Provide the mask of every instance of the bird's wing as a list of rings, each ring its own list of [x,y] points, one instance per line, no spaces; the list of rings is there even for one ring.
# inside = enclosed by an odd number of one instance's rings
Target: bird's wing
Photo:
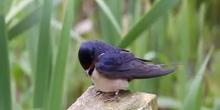
[[[140,58],[135,58],[144,62],[154,62],[152,60],[148,60]],[[123,49],[119,48],[122,50],[120,51],[129,52],[132,53],[130,51]]]
[[[100,56],[96,62],[95,67],[99,73],[100,73],[107,77],[112,78],[131,79],[153,78],[156,77],[165,75],[174,71],[174,69],[168,68],[162,68],[161,66],[157,65],[144,63],[144,62],[136,58],[135,57],[131,52],[122,51],[119,53],[106,53]]]

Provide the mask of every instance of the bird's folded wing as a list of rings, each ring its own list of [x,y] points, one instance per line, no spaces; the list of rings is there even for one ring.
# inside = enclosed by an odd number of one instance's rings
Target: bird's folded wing
[[[174,71],[176,69],[170,68],[162,68],[161,66],[157,65],[144,63],[144,62],[134,57],[134,55],[130,52],[121,52],[119,53],[106,53],[99,57],[95,65],[96,68],[98,72],[109,78],[113,78],[132,79],[137,79],[148,78],[152,78],[165,75],[170,73]]]

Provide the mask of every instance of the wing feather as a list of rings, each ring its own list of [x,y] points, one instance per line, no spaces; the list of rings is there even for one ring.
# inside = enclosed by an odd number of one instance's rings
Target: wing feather
[[[95,65],[96,68],[98,72],[99,72],[105,76],[111,78],[133,79],[137,79],[152,78],[165,75],[170,73],[174,71],[174,69],[172,68],[163,68],[159,65],[149,64],[143,62],[143,61],[136,58],[135,57],[131,52],[126,51],[122,51],[119,53],[106,53],[99,57]]]

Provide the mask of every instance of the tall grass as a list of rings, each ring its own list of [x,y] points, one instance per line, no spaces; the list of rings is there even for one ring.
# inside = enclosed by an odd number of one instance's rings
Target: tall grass
[[[51,46],[50,27],[50,23],[52,6],[52,1],[50,0],[44,0],[41,14],[40,21],[39,38],[38,42],[37,55],[36,68],[34,84],[34,88],[33,107],[36,108],[46,108],[47,98],[49,94],[50,80],[51,74],[51,70],[52,62],[51,64],[52,59]]]
[[[61,36],[57,53],[56,62],[54,66],[54,68],[53,72],[51,76],[51,84],[49,92],[48,108],[47,109],[49,110],[62,109],[63,95],[65,71],[66,65],[67,60],[69,43],[70,37],[69,38],[71,27],[72,27],[73,17],[73,3],[75,3],[71,0],[68,0],[67,4],[68,4],[66,9],[64,21],[62,30],[61,32]]]
[[[0,49],[1,53],[0,56],[0,87],[1,87],[0,92],[0,110],[11,110],[12,108],[11,92],[10,77],[9,61],[8,50],[8,44],[7,39],[8,41],[7,31],[5,21],[5,11],[4,0],[1,0],[0,9]]]
[[[218,0],[205,0],[201,1],[195,0],[98,0],[91,1],[85,0],[44,0],[40,1],[24,0],[1,0],[0,9],[0,106],[0,110],[21,109],[39,109],[58,110],[65,109],[79,97],[91,83],[90,79],[86,77],[85,72],[79,65],[77,54],[79,46],[85,40],[97,39],[132,51],[137,57],[153,60],[157,63],[163,63],[167,64],[180,63],[184,65],[176,65],[176,71],[172,74],[155,79],[137,80],[132,81],[129,89],[135,91],[150,92],[158,95],[159,108],[196,110],[203,109],[209,110],[213,108],[218,110],[220,96],[218,92],[220,91],[219,82],[219,71],[220,54],[218,41],[220,33],[219,23],[218,19],[220,15],[217,10],[220,3]]]

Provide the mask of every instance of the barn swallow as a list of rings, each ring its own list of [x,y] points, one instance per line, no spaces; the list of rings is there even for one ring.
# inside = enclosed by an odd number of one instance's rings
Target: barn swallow
[[[90,77],[94,84],[97,89],[102,92],[117,92],[124,89],[129,86],[128,85],[129,81],[133,80],[134,79],[141,79],[152,78],[161,76],[166,75],[174,71],[176,69],[170,68],[163,68],[159,65],[154,64],[150,64],[147,60],[136,58],[133,53],[127,50],[122,49],[111,45],[100,41],[86,41],[81,44],[78,55],[79,61],[84,70],[86,70],[87,75]]]

